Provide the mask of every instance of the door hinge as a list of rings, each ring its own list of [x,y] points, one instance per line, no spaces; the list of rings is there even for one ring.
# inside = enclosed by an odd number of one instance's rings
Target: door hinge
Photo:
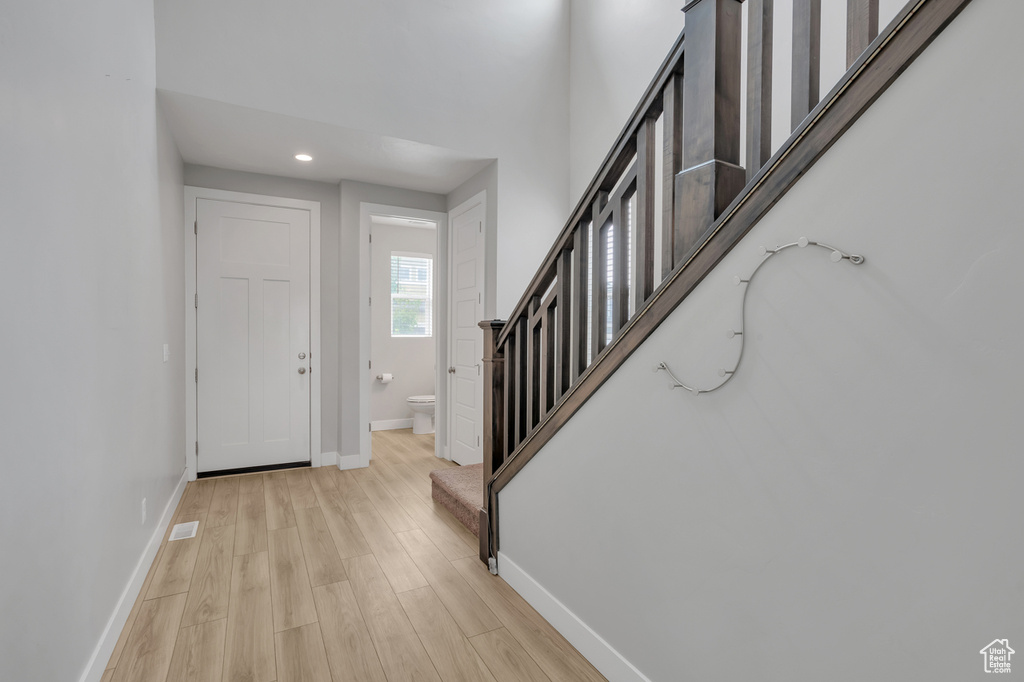
[[[369,243],[372,243],[372,234],[367,235],[369,236]]]
[[[198,308],[198,296],[197,292],[194,296],[194,306],[197,310]]]
[[[197,234],[197,220],[195,220],[194,223],[194,234],[198,235]]]
[[[368,361],[368,369],[372,369],[372,360],[370,361]]]
[[[198,381],[198,370],[196,367],[194,373],[195,382],[197,383]]]
[[[198,443],[196,440],[195,445],[195,454],[198,455]]]
[[[368,305],[371,305],[372,307],[372,297],[368,297]]]
[[[481,443],[480,435],[479,437],[478,435],[477,442],[477,447],[480,447]]]
[[[372,423],[368,423],[368,432],[371,432],[372,434]]]

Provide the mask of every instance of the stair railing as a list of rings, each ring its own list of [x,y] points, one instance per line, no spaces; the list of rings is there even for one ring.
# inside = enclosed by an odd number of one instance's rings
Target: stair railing
[[[879,35],[878,0],[847,0],[847,74],[819,102],[820,0],[793,0],[792,135],[775,154],[771,154],[772,98],[773,0],[748,0],[747,83],[745,102],[741,92],[741,0],[690,0],[684,7],[685,27],[508,320],[484,321],[484,425],[484,500],[480,515],[480,559],[493,565],[498,551],[498,493],[791,186],[815,162],[970,0],[911,0]],[[740,107],[747,106],[745,167],[740,165]],[[660,249],[656,249],[656,212],[660,214]]]

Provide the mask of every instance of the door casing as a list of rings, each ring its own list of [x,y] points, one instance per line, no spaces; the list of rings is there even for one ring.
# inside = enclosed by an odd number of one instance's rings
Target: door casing
[[[336,462],[322,462],[321,451],[321,369],[320,242],[321,223],[319,202],[187,186],[184,190],[185,280],[186,284],[185,299],[186,318],[185,331],[185,371],[186,421],[185,458],[188,480],[195,480],[197,475],[196,443],[197,439],[197,393],[195,379],[196,362],[197,320],[195,304],[196,288],[196,237],[194,228],[197,217],[197,199],[207,199],[304,210],[310,211],[310,456],[311,466],[336,465]]]

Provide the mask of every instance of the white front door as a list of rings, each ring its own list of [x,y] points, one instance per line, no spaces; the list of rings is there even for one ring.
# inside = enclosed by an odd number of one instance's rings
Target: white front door
[[[485,254],[483,232],[485,209],[483,202],[478,200],[456,208],[452,213],[449,235],[450,252],[449,263],[450,320],[449,343],[449,392],[450,416],[449,439],[452,459],[462,465],[482,462],[482,403],[483,389],[482,366],[483,336],[478,324],[483,319],[484,309],[483,302]]]
[[[207,199],[197,199],[197,392],[198,472],[206,472],[310,461],[310,211]]]

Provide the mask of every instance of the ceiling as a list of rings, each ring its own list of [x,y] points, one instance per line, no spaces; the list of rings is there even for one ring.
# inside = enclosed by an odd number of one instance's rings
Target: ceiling
[[[158,100],[185,163],[332,183],[353,180],[446,195],[487,166],[493,160],[470,155],[450,149],[235,105],[162,89],[158,93]],[[298,152],[314,156],[311,162],[298,162],[294,157]]]

